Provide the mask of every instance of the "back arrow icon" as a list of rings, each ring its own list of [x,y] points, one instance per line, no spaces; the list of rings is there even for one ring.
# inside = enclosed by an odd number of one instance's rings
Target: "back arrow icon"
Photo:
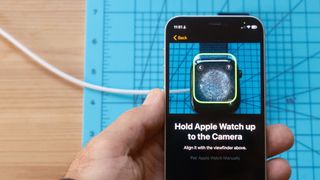
[[[176,42],[178,39],[177,40],[177,35],[176,34],[173,38]]]

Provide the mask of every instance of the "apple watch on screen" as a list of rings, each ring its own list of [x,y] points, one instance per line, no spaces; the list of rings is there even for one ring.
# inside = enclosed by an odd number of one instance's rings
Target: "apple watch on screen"
[[[203,53],[197,54],[194,58],[192,63],[191,74],[191,103],[195,111],[199,113],[232,113],[237,110],[240,104],[240,80],[242,73],[238,68],[237,59],[233,54],[229,53],[221,53],[221,51],[218,53]]]

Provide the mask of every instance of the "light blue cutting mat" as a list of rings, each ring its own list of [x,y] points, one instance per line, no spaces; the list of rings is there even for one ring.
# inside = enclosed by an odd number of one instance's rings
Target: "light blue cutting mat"
[[[267,40],[267,116],[268,124],[283,123],[289,126],[295,134],[296,140],[294,147],[288,152],[281,155],[289,160],[293,168],[292,179],[299,179],[316,180],[320,179],[320,0],[314,0],[183,0],[87,0],[87,22],[85,76],[86,81],[100,85],[121,88],[148,89],[163,86],[163,51],[164,27],[167,20],[176,15],[213,15],[219,12],[248,12],[262,19],[266,28]],[[100,93],[85,89],[84,98],[83,144],[87,143],[90,138],[97,134],[107,126],[123,112],[140,104],[143,100],[143,96],[118,96]]]

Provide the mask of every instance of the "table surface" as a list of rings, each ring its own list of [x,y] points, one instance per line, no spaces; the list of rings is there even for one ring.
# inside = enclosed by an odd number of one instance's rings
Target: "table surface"
[[[82,90],[64,81],[40,67],[2,38],[0,38],[0,175],[1,179],[33,179],[57,179],[63,176],[72,160],[81,147],[82,98]],[[6,30],[38,54],[46,59],[52,64],[78,78],[83,78],[85,1],[63,0],[0,0],[0,26]]]

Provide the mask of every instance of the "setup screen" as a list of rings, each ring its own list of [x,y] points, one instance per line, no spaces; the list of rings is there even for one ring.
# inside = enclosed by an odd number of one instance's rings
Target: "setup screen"
[[[212,178],[221,179],[236,179],[240,177],[244,179],[264,179],[265,157],[264,125],[263,82],[264,77],[262,77],[263,66],[261,53],[263,48],[262,42],[200,42],[174,41],[167,44],[167,56],[168,60],[166,65],[167,77],[167,108],[166,131],[166,179],[208,179]]]

